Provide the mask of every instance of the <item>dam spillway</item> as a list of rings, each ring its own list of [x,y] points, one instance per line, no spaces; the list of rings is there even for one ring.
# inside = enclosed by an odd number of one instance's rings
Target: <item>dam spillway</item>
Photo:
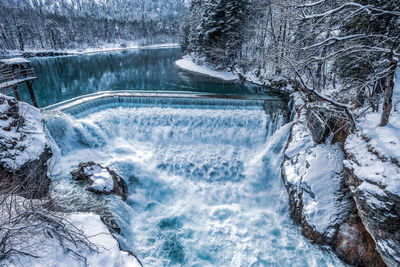
[[[197,94],[125,92],[104,92],[71,100],[51,106],[44,111],[48,134],[56,155],[52,176],[57,181],[54,194],[60,197],[66,197],[68,205],[73,205],[78,185],[71,180],[69,172],[81,162],[94,161],[115,170],[128,184],[128,196],[126,202],[114,196],[108,196],[108,205],[122,229],[118,238],[124,248],[132,250],[146,266],[287,266],[297,262],[299,266],[337,266],[341,263],[333,256],[306,241],[289,217],[287,195],[280,177],[280,166],[290,127],[287,121],[285,102],[272,99],[237,97]]]

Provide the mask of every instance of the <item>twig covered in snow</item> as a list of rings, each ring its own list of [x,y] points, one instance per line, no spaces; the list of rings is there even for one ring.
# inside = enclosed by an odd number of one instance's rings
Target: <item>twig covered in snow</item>
[[[352,2],[348,2],[336,8],[327,11],[323,13],[320,13],[308,15],[305,15],[301,18],[305,19],[309,19],[322,18],[327,17],[333,14],[349,8],[356,8],[358,12],[366,11],[370,15],[373,11],[378,13],[374,15],[384,15],[386,14],[396,16],[400,16],[400,12],[394,11],[384,10],[377,8],[372,5],[364,5],[357,3]]]

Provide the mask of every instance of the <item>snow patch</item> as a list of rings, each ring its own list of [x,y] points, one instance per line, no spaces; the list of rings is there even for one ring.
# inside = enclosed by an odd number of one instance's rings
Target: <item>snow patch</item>
[[[307,221],[320,233],[330,233],[329,228],[334,225],[338,217],[340,207],[337,206],[337,201],[336,196],[340,189],[341,184],[344,154],[341,150],[339,145],[334,145],[322,144],[312,148],[306,149],[299,153],[294,160],[294,165],[287,162],[285,164],[287,180],[292,183],[296,183],[303,191],[303,213],[306,217]],[[306,143],[310,142],[307,139]]]
[[[315,145],[313,140],[311,134],[308,129],[304,124],[300,123],[295,123],[293,126],[291,140],[285,152],[285,156],[289,158],[290,159],[294,157],[300,153],[301,152]]]
[[[225,71],[218,71],[214,70],[211,66],[207,65],[198,65],[198,64],[194,62],[192,57],[187,55],[182,58],[184,59],[181,59],[175,62],[175,63],[180,69],[195,73],[220,79],[227,81],[232,81],[237,80],[239,79],[238,75],[231,72]]]
[[[113,190],[114,186],[114,182],[113,178],[110,174],[107,169],[102,169],[99,165],[95,165],[89,168],[85,166],[84,171],[90,178],[89,178],[93,183],[89,186],[93,189],[104,192],[109,193]]]
[[[141,266],[135,257],[119,249],[119,245],[116,239],[115,239],[101,220],[99,215],[88,213],[89,214],[81,213],[75,213],[70,216],[70,222],[79,229],[82,229],[89,240],[99,247],[99,253],[92,253],[88,255],[87,260],[89,266],[128,266],[132,267]]]
[[[352,134],[347,139],[345,145],[345,150],[355,158],[345,161],[345,165],[349,168],[353,169],[355,175],[362,181],[369,181],[369,183],[373,183],[396,195],[400,195],[400,168],[399,168],[390,162],[383,162],[375,155],[368,151],[367,143],[357,134]],[[362,183],[359,188],[360,189],[372,190],[372,187],[363,184]]]
[[[370,139],[369,144],[373,147],[376,152],[390,160],[392,158],[398,160],[400,163],[400,111],[393,111],[390,116],[389,122],[387,126],[383,127],[378,126],[380,122],[381,114],[372,112],[368,113],[359,123],[359,127],[362,134],[366,136]]]
[[[0,60],[0,64],[1,63],[8,65],[20,64],[27,63],[31,62],[23,58],[12,58],[10,59],[4,59]]]

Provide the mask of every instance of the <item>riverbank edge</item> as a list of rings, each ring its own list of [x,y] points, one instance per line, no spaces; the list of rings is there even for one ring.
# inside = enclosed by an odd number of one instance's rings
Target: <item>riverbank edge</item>
[[[133,45],[125,47],[117,46],[104,47],[92,48],[87,48],[83,50],[77,49],[55,50],[35,50],[15,51],[13,50],[9,51],[0,51],[0,57],[22,57],[26,58],[43,57],[71,56],[84,55],[99,53],[112,52],[128,50],[152,49],[175,48],[179,48],[181,44],[175,43],[159,43],[161,44],[143,45],[145,46],[137,45]]]
[[[348,171],[344,168],[344,162],[348,159],[344,144],[350,132],[341,132],[335,141],[338,145],[336,149],[327,142],[332,142],[332,140],[321,143],[313,141],[313,129],[310,129],[310,116],[307,116],[307,110],[310,110],[310,96],[306,95],[299,84],[293,81],[283,79],[269,80],[264,80],[244,74],[236,73],[237,80],[243,81],[262,86],[268,91],[281,94],[288,98],[292,124],[288,142],[285,149],[285,156],[281,166],[282,178],[287,191],[291,210],[291,216],[295,223],[300,225],[303,235],[312,243],[323,246],[329,246],[332,250],[342,261],[355,266],[390,266],[390,260],[378,250],[374,237],[365,225],[365,219],[359,216],[360,211],[348,182],[351,178]],[[307,194],[315,199],[315,193],[308,188],[304,188],[303,177],[295,182],[288,181],[288,177],[293,170],[299,171],[303,166],[298,166],[297,160],[301,157],[307,157],[303,153],[308,150],[310,154],[323,147],[328,156],[337,157],[340,153],[339,168],[340,175],[336,178],[340,180],[334,182],[335,190],[331,190],[330,194],[340,194],[339,198],[333,195],[327,197],[328,201],[337,200],[336,204],[343,205],[344,209],[339,206],[337,210],[331,210],[329,215],[335,218],[327,222],[322,218],[323,227],[316,225],[304,211],[305,202],[303,196]],[[214,72],[218,72],[205,65],[194,68],[190,66],[197,63],[188,55],[183,58],[187,61],[191,59],[192,63],[184,65],[175,63],[181,70],[195,73],[199,70],[206,69],[200,74],[212,77]],[[314,169],[320,166],[308,166],[309,162],[306,162],[306,169]],[[290,148],[291,144],[296,142],[297,152]],[[314,165],[318,165],[322,162],[316,159]],[[318,209],[310,212],[318,214]],[[336,106],[327,106],[334,110]],[[294,140],[296,136],[303,140]],[[326,177],[317,177],[321,180]],[[314,99],[311,101],[319,101]],[[299,176],[298,172],[295,176]]]

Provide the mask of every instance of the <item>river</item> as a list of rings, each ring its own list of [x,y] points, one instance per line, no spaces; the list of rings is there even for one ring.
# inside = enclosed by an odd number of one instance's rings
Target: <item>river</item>
[[[128,196],[126,202],[115,196],[107,196],[107,204],[121,227],[121,233],[116,235],[123,248],[132,250],[145,266],[340,266],[344,265],[329,250],[310,244],[302,235],[299,226],[295,225],[289,215],[288,197],[281,178],[280,167],[290,128],[285,116],[286,110],[277,104],[281,98],[272,94],[259,99],[253,95],[258,89],[252,86],[234,83],[229,85],[212,79],[181,72],[172,63],[182,55],[178,49],[153,49],[72,57],[37,59],[38,73],[48,78],[35,83],[46,89],[37,93],[41,105],[46,106],[73,97],[104,90],[123,90],[132,89],[166,91],[192,91],[247,96],[243,99],[197,98],[186,97],[174,98],[167,95],[154,97],[125,97],[123,101],[116,97],[102,98],[94,103],[92,98],[83,98],[57,106],[59,113],[50,108],[45,114],[47,129],[55,156],[50,169],[54,182],[54,195],[72,206],[79,202],[75,198],[92,199],[77,182],[72,181],[69,172],[81,162],[94,161],[115,170],[128,184]]]

